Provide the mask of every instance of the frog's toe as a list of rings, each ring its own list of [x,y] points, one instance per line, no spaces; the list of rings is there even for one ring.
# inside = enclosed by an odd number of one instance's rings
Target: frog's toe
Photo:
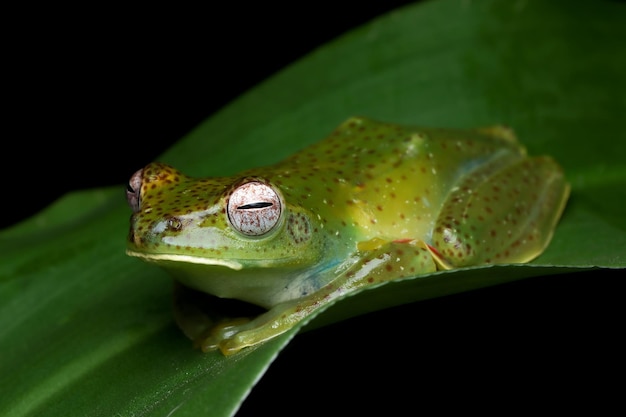
[[[223,350],[222,346],[227,342],[236,337],[241,330],[241,327],[250,322],[250,319],[246,318],[240,318],[236,319],[226,320],[216,325],[194,340],[194,347],[200,348],[204,353],[218,349]]]
[[[219,341],[216,337],[208,336],[207,337],[195,339],[193,344],[194,348],[198,348],[203,352],[209,352],[219,349]]]
[[[253,346],[267,339],[268,338],[262,336],[258,331],[258,329],[244,330],[239,329],[237,333],[230,334],[228,338],[223,338],[219,343],[218,347],[224,355],[231,355],[246,347]]]
[[[224,340],[217,346],[224,355],[227,356],[234,354],[238,352],[245,347],[250,345],[243,343],[236,334],[233,338]]]

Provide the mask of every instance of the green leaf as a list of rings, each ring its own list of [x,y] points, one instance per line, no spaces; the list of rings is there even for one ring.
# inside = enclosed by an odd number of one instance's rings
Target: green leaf
[[[531,154],[551,154],[562,164],[572,185],[572,196],[549,249],[529,265],[474,268],[444,272],[388,284],[345,298],[318,316],[310,325],[317,326],[391,306],[526,278],[594,268],[625,268],[626,220],[621,208],[626,200],[626,132],[621,123],[626,110],[626,54],[620,53],[626,33],[624,5],[607,1],[527,1],[523,2],[434,0],[393,11],[322,47],[247,93],[206,121],[163,155],[161,159],[192,175],[231,175],[242,169],[274,162],[323,137],[348,116],[361,115],[392,122],[433,126],[466,127],[505,123],[513,127]],[[218,353],[202,354],[192,349],[173,323],[170,307],[171,280],[163,271],[123,255],[129,215],[121,187],[70,194],[37,216],[0,233],[0,414],[9,416],[54,415],[86,415],[227,416],[235,413],[249,392],[299,327],[261,346],[227,358]],[[314,338],[324,338],[324,330],[314,333]]]

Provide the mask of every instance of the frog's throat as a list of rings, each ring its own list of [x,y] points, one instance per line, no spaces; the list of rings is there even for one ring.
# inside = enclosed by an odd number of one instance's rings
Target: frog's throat
[[[214,259],[178,254],[154,254],[137,252],[127,249],[126,254],[130,256],[137,257],[147,261],[154,262],[168,261],[175,262],[181,262],[206,265],[219,266],[223,266],[235,270],[241,270],[244,266],[239,262],[234,260]]]

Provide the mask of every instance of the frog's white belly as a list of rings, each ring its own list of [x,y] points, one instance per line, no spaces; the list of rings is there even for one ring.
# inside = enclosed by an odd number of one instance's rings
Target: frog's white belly
[[[283,302],[304,297],[318,290],[327,283],[329,268],[315,267],[303,267],[276,266],[276,261],[258,260],[254,264],[243,266],[241,262],[236,260],[203,258],[184,255],[149,255],[131,251],[127,251],[128,255],[140,257],[147,261],[156,263],[161,267],[169,271],[176,280],[190,288],[223,298],[235,299],[248,302],[268,309]]]

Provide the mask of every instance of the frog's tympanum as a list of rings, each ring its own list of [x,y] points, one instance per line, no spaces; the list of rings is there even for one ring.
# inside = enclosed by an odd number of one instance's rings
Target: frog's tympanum
[[[568,198],[569,187],[558,164],[548,156],[529,157],[510,129],[500,126],[465,130],[409,127],[353,117],[339,126],[329,137],[272,166],[249,169],[233,177],[191,178],[167,165],[154,162],[132,175],[127,196],[133,210],[127,254],[162,265],[182,286],[219,297],[241,300],[262,307],[265,312],[247,320],[224,321],[196,336],[203,351],[218,349],[227,355],[277,336],[340,296],[361,288],[439,270],[495,263],[524,263],[538,256],[548,244]]]

